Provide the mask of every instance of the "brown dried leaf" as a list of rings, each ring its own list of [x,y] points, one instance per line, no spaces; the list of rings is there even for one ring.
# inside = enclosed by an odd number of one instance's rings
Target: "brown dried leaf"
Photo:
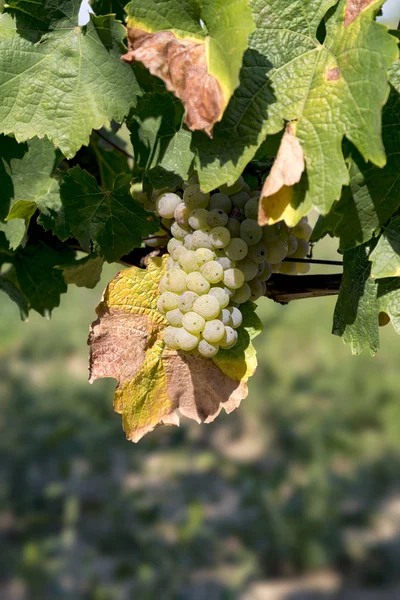
[[[217,79],[208,72],[205,43],[194,39],[180,39],[171,31],[163,31],[152,33],[136,28],[128,28],[128,53],[122,57],[126,62],[141,61],[151,73],[163,80],[168,90],[174,93],[182,102],[185,108],[185,123],[192,130],[203,130],[211,137],[213,127],[222,117],[226,104],[221,86]]]
[[[361,12],[369,7],[372,3],[377,0],[348,0],[346,7],[345,13],[344,26],[346,27],[352,23],[359,16]]]

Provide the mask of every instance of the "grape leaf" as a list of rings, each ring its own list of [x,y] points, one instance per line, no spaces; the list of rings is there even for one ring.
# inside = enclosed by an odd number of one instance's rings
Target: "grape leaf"
[[[374,355],[379,347],[379,312],[386,312],[390,317],[396,332],[400,334],[400,279],[396,277],[379,280],[371,278],[371,267],[370,256],[376,241],[358,246],[344,253],[344,263],[343,278],[334,314],[333,333],[342,336],[345,343],[350,345],[353,354],[359,354],[366,348]]]
[[[127,4],[129,52],[123,57],[127,61],[141,61],[154,74],[164,81],[168,90],[174,92],[185,106],[185,122],[190,129],[204,131],[210,135],[216,122],[220,120],[232,94],[239,82],[238,76],[244,52],[248,44],[248,37],[254,26],[251,13],[247,0],[135,0]]]
[[[116,177],[113,189],[109,191],[100,189],[94,177],[77,165],[68,171],[61,185],[61,195],[66,220],[73,236],[77,238],[84,250],[96,252],[110,262],[117,260],[123,255],[129,253],[132,249],[141,245],[142,238],[158,230],[159,226],[157,218],[149,215],[144,209],[130,194],[130,176],[122,174]]]
[[[400,156],[398,150],[400,143],[400,96],[393,90],[383,112],[383,139],[387,157],[387,164],[382,170],[364,161],[359,153],[353,147],[348,152],[348,156],[350,179],[350,186],[343,189],[342,197],[332,208],[331,212],[320,218],[314,231],[312,239],[316,242],[328,233],[340,238],[340,250],[343,251],[370,240],[390,218],[400,205]]]
[[[198,156],[196,165],[203,190],[210,190],[225,182],[232,183],[243,170],[267,135],[275,134],[284,127],[284,121],[296,121],[296,133],[305,154],[307,182],[298,195],[294,185],[292,203],[297,210],[298,218],[314,205],[321,213],[326,213],[340,196],[342,186],[348,183],[349,177],[341,146],[343,138],[348,137],[366,159],[381,167],[386,163],[381,139],[380,114],[389,92],[386,71],[398,55],[396,41],[388,32],[386,27],[374,22],[374,16],[383,1],[377,0],[361,3],[354,0],[340,0],[335,9],[328,11],[336,4],[335,0],[285,0],[278,2],[271,0],[253,0],[252,7],[257,28],[250,38],[249,49],[244,55],[240,86],[235,92],[221,122],[215,126],[213,142],[198,134],[194,135]],[[326,37],[322,44],[318,38],[318,27],[325,16]]]
[[[233,377],[225,374],[212,360],[167,349],[162,338],[163,329],[169,324],[157,310],[158,284],[164,272],[165,259],[151,259],[148,267],[144,270],[135,267],[122,271],[107,287],[102,302],[97,309],[98,319],[93,323],[89,339],[91,353],[90,362],[90,381],[105,377],[112,377],[118,380],[114,401],[114,409],[122,415],[123,426],[128,439],[136,441],[160,424],[179,424],[179,414],[199,422],[212,422],[223,408],[228,412],[234,410],[247,395],[247,385],[240,380],[239,371],[249,377],[255,367],[254,357],[248,367],[240,363],[246,360],[243,346],[236,360],[236,370]],[[247,343],[251,346],[249,333]]]
[[[26,234],[26,223],[25,219],[17,218],[10,221],[4,223],[0,221],[0,231],[3,232],[8,242],[10,250],[16,250],[23,240]]]
[[[67,284],[74,284],[80,287],[86,287],[92,290],[99,283],[104,262],[102,258],[95,255],[90,255],[79,260],[75,261],[73,265],[68,265],[63,271],[64,279]]]
[[[120,51],[125,33],[124,26],[108,18],[112,47],[104,47],[95,26],[91,21],[85,28],[76,27],[80,2],[76,0],[64,0],[62,4],[55,2],[28,3],[15,0],[9,3],[10,10],[15,11],[17,30],[12,38],[0,35],[0,84],[2,88],[3,103],[0,107],[0,132],[14,134],[18,141],[24,141],[30,138],[46,136],[56,144],[67,157],[72,157],[82,145],[88,145],[91,129],[100,127],[109,119],[122,120],[133,106],[140,91],[132,69],[120,60]],[[29,29],[24,20],[27,16],[38,21],[38,28],[41,33],[50,22],[49,30],[34,44],[25,34]]]
[[[395,216],[384,229],[375,248],[371,253],[369,258],[372,263],[371,275],[373,278],[400,277],[400,216]]]
[[[400,60],[397,60],[389,69],[389,79],[391,83],[400,95]]]
[[[29,311],[29,307],[28,302],[26,298],[19,288],[19,287],[15,280],[15,270],[13,266],[8,271],[0,274],[0,290],[7,294],[10,299],[17,304],[20,312],[20,316],[22,320],[26,321],[28,319]]]

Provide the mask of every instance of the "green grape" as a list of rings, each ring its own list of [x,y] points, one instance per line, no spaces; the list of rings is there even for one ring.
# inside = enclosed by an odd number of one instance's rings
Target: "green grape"
[[[200,355],[207,358],[211,358],[217,354],[219,349],[219,348],[218,344],[211,344],[206,341],[207,340],[202,339],[199,343],[198,348]]]
[[[236,267],[241,270],[244,276],[245,281],[249,281],[253,279],[257,276],[259,270],[257,264],[253,261],[246,257],[246,258],[236,263]]]
[[[189,230],[182,227],[176,222],[175,221],[171,227],[171,233],[173,237],[179,240],[183,241],[184,239],[190,232]]]
[[[248,251],[248,247],[245,241],[239,238],[233,238],[226,247],[225,251],[227,256],[232,260],[238,261],[246,257]]]
[[[224,273],[223,280],[226,287],[233,289],[238,289],[243,285],[245,281],[243,273],[237,268],[227,269]]]
[[[312,232],[312,228],[308,223],[306,218],[304,218],[292,229],[292,233],[299,239],[303,239],[307,241],[309,241]]]
[[[170,239],[167,245],[167,248],[168,252],[173,259],[174,260],[178,260],[178,258],[183,249],[183,245],[182,241],[174,239]]]
[[[215,260],[222,266],[223,270],[230,269],[228,268],[233,268],[236,266],[236,262],[234,261],[233,261],[226,256],[221,256],[223,257],[217,257]]]
[[[209,204],[210,194],[202,192],[200,188],[199,184],[193,184],[188,186],[185,190],[183,195],[183,199],[188,208],[192,210],[199,208],[207,208],[208,204]]]
[[[195,230],[205,229],[208,225],[208,219],[209,211],[203,208],[193,210],[190,214],[189,221],[190,227]]]
[[[218,319],[213,319],[206,323],[202,332],[202,337],[209,343],[215,343],[220,341],[224,336],[225,331],[225,327],[223,323]]]
[[[204,328],[206,323],[204,318],[195,312],[191,311],[183,315],[182,322],[183,327],[188,331],[193,334],[199,334]]]
[[[248,283],[246,282],[238,289],[237,289],[232,297],[232,300],[234,303],[241,304],[248,301],[250,299],[251,293],[251,289]],[[251,281],[250,284],[252,283]]]
[[[200,338],[199,336],[188,332],[183,328],[179,328],[176,334],[177,342],[180,349],[186,351],[190,351],[194,349],[198,345]]]
[[[221,265],[215,261],[211,261],[206,263],[200,267],[200,272],[210,284],[215,284],[222,280],[224,271]]]
[[[183,293],[186,289],[187,274],[183,270],[179,269],[173,269],[165,274],[161,280],[160,285],[164,290],[176,293],[177,294]]]
[[[228,195],[223,193],[215,193],[211,195],[209,207],[210,211],[216,209],[221,210],[228,214],[232,211],[232,203]]]
[[[251,219],[245,219],[240,226],[240,237],[245,241],[248,246],[253,246],[261,241],[263,232],[262,229],[255,220]]]
[[[193,234],[193,245],[194,249],[205,248],[207,248],[211,250],[213,249],[213,244],[211,236],[206,232],[203,230],[196,230]]]
[[[235,329],[237,329],[242,323],[243,319],[241,311],[238,308],[234,307],[229,307],[228,309],[230,313],[231,318],[231,322],[230,325]]]
[[[208,294],[199,297],[194,303],[193,306],[193,311],[202,316],[204,319],[209,320],[216,318],[220,312],[220,305],[217,299],[213,295]]]
[[[246,204],[244,208],[246,219],[252,219],[256,221],[258,220],[258,219],[259,197],[251,197]]]
[[[179,345],[177,335],[178,331],[179,333],[180,328],[176,327],[168,326],[164,329],[163,336],[163,338],[166,345],[170,348],[175,349],[179,349]]]
[[[157,211],[160,216],[166,218],[174,218],[174,212],[176,208],[183,200],[177,194],[173,193],[162,193],[157,199]]]
[[[243,189],[245,181],[241,175],[238,180],[230,186],[225,184],[219,187],[220,192],[224,194],[226,194],[230,196],[239,192]]]
[[[191,311],[193,307],[194,303],[200,296],[196,293],[192,291],[187,291],[185,292],[179,296],[178,305],[179,310],[184,314]]]
[[[221,348],[225,349],[229,349],[233,347],[237,342],[238,338],[238,333],[233,328],[228,325],[226,327],[225,325],[225,330],[223,338],[220,340],[219,344]]]
[[[159,311],[163,314],[175,309],[178,308],[179,298],[178,294],[171,292],[167,291],[162,293],[159,297],[157,303],[157,307]]]
[[[211,231],[209,236],[213,247],[218,248],[224,248],[229,244],[230,240],[230,233],[226,228],[222,227],[214,227]]]
[[[261,264],[263,264],[263,269],[260,274],[259,272],[258,278],[261,282],[265,282],[269,280],[272,274],[272,269],[270,263],[266,262]]]
[[[211,250],[207,248],[199,248],[195,251],[195,255],[197,263],[200,266],[210,261],[214,260],[215,256],[214,252]]]
[[[240,222],[238,219],[230,217],[226,226],[226,227],[230,233],[232,239],[233,238],[240,237]]]
[[[293,234],[289,236],[288,243],[288,251],[287,256],[291,256],[294,252],[296,252],[298,245],[298,241],[296,237]]]
[[[238,208],[243,209],[248,201],[250,200],[250,195],[245,191],[243,190],[233,195],[230,195],[233,206]]]
[[[213,228],[218,227],[224,227],[227,223],[229,218],[228,216],[223,210],[219,209],[213,209],[208,213],[207,222],[209,226]]]
[[[174,218],[177,223],[182,227],[186,227],[188,226],[189,218],[191,212],[184,202],[181,202],[176,208],[174,212]]]
[[[280,268],[279,272],[283,274],[292,275],[296,274],[296,263],[287,261],[283,261]]]
[[[198,271],[198,264],[196,259],[196,255],[195,251],[188,251],[181,253],[178,260],[182,268],[186,273],[190,273],[194,271]]]
[[[267,245],[267,252],[266,257],[267,261],[271,263],[271,264],[275,264],[282,261],[287,256],[288,248],[288,243],[285,241],[279,241],[272,244]]]
[[[291,256],[291,258],[304,258],[308,255],[309,251],[309,243],[304,239],[298,239],[298,246],[296,250]]]
[[[253,281],[249,282],[249,285],[251,293],[251,300],[254,301],[258,300],[263,294],[264,288],[262,283],[256,278]]]
[[[215,297],[218,301],[221,308],[222,309],[229,305],[230,299],[230,297],[224,288],[218,287],[214,287],[210,289],[209,294]]]
[[[231,323],[231,315],[229,311],[229,309],[225,308],[223,309],[222,309],[219,315],[219,319],[222,321],[225,326],[229,326]]]
[[[183,315],[179,309],[178,308],[173,310],[166,313],[166,318],[168,321],[170,325],[177,327],[182,325],[182,321]]]
[[[198,272],[192,272],[187,275],[186,282],[187,289],[196,293],[200,295],[207,294],[210,288],[210,284],[205,278],[205,277]]]
[[[193,238],[193,234],[188,234],[185,238],[183,243],[186,250],[195,250]]]
[[[267,254],[265,245],[263,242],[259,242],[259,243],[249,248],[248,257],[250,259],[254,261],[255,263],[260,264],[266,260],[266,254]]]

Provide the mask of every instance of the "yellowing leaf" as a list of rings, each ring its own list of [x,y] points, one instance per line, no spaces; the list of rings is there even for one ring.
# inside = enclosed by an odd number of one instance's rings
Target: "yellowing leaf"
[[[136,442],[145,434],[161,424],[179,424],[179,414],[200,422],[212,422],[223,408],[229,413],[234,410],[247,395],[247,385],[238,377],[238,373],[244,373],[245,380],[255,371],[254,350],[238,350],[237,356],[232,358],[236,374],[229,376],[211,360],[167,349],[163,341],[163,331],[167,324],[165,318],[157,311],[158,285],[164,270],[164,260],[152,258],[146,270],[134,267],[120,272],[107,288],[102,301],[97,309],[98,318],[93,324],[89,339],[91,351],[90,364],[90,381],[105,377],[112,377],[118,380],[113,407],[122,415],[123,426],[128,439]],[[259,325],[254,321],[248,328],[248,338],[256,334]],[[248,367],[242,364],[248,359],[252,363]]]

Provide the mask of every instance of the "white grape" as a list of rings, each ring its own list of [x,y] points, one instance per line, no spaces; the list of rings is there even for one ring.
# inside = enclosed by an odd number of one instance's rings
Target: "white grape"
[[[242,176],[241,175],[237,181],[230,185],[225,184],[219,187],[220,192],[221,192],[230,196],[239,192],[243,189],[244,185],[244,180]]]
[[[263,264],[263,269],[261,273],[259,273],[258,278],[261,282],[265,282],[269,280],[272,274],[272,269],[270,263],[266,262],[264,263]]]
[[[174,212],[174,218],[177,223],[181,226],[183,227],[187,227],[189,219],[190,213],[191,212],[184,202],[181,202],[176,208]]]
[[[177,341],[179,348],[185,351],[190,351],[194,349],[198,345],[199,341],[199,335],[192,334],[182,327],[183,328],[179,328],[176,334]]]
[[[293,262],[288,261],[284,261],[281,265],[279,272],[283,274],[292,275],[296,274],[296,264]]]
[[[246,258],[236,263],[236,267],[241,270],[244,276],[245,281],[249,281],[253,279],[257,276],[259,270],[257,264],[253,261],[246,257]]]
[[[195,230],[192,236],[194,249],[205,248],[212,250],[213,246],[213,244],[211,236],[206,232],[202,230]]]
[[[241,304],[248,301],[250,298],[252,293],[249,285],[246,281],[239,289],[237,289],[232,297],[232,300],[234,303]],[[251,281],[250,284],[252,283]]]
[[[258,220],[258,213],[259,201],[258,197],[251,197],[246,204],[244,208],[246,219],[252,219],[256,221]]]
[[[230,301],[230,297],[224,288],[218,287],[214,287],[210,289],[209,294],[213,296],[215,296],[218,301],[221,308],[222,309],[224,309],[228,305]]]
[[[227,223],[229,218],[227,214],[221,209],[213,209],[208,213],[207,220],[207,224],[211,227],[213,228],[218,227],[224,227]]]
[[[233,238],[229,243],[226,248],[225,252],[228,257],[233,260],[238,261],[245,258],[248,252],[248,247],[245,241],[239,238]]]
[[[164,290],[172,292],[179,294],[186,291],[186,286],[187,274],[181,269],[173,269],[165,274],[161,280],[160,285]]]
[[[232,211],[232,203],[228,195],[223,193],[215,193],[211,195],[209,206],[210,211],[216,209],[222,210],[228,214]]]
[[[210,194],[202,192],[198,184],[193,184],[188,186],[185,190],[183,195],[183,199],[185,203],[189,208],[193,210],[199,208],[205,208],[209,205]]]
[[[157,303],[157,307],[159,311],[163,314],[172,310],[178,308],[179,298],[178,294],[171,292],[167,291],[162,293],[159,297]]]
[[[183,182],[182,187],[183,190],[185,190],[191,185],[195,184],[199,184],[199,180],[197,174],[195,173],[191,175],[188,180]]]
[[[287,244],[288,242],[288,249],[287,256],[291,256],[294,252],[296,252],[298,245],[298,239],[292,233],[289,238]]]
[[[223,323],[218,319],[213,319],[206,323],[202,332],[202,337],[209,343],[215,343],[220,341],[224,336],[225,331],[225,327]]]
[[[223,338],[219,341],[219,344],[221,348],[225,349],[229,349],[233,347],[237,342],[238,338],[238,333],[233,328],[228,325],[229,326],[225,326],[225,330]]]
[[[174,222],[171,227],[171,233],[173,237],[179,240],[183,241],[184,239],[190,232],[187,228],[182,227],[176,222]]]
[[[177,308],[175,309],[166,313],[166,318],[168,321],[170,325],[177,327],[182,325],[182,321],[183,315],[180,310]]]
[[[188,234],[185,238],[183,244],[185,249],[190,250],[195,250],[193,240],[193,234]]]
[[[202,339],[199,343],[198,348],[199,353],[204,357],[209,358],[211,358],[217,354],[219,350],[219,348],[218,344],[211,344],[206,341],[207,340]]]
[[[226,256],[221,256],[223,257],[218,257],[215,259],[222,267],[225,270],[230,268],[234,268],[236,266],[236,262],[234,261],[233,261]]]
[[[228,230],[224,227],[216,227],[211,230],[209,237],[214,248],[225,248],[230,242],[230,234]]]
[[[157,211],[160,216],[166,218],[174,218],[174,212],[176,208],[183,200],[177,194],[173,193],[164,193],[157,198]]]
[[[201,315],[204,319],[209,320],[216,318],[220,312],[220,305],[216,297],[207,293],[206,295],[201,296],[194,302],[193,307],[193,311]]]
[[[217,261],[211,261],[206,263],[200,267],[200,272],[210,284],[215,284],[221,281],[223,278],[224,271],[222,267]]]
[[[166,264],[166,269],[168,270],[177,269],[175,268],[180,269],[181,267],[178,261],[174,261],[172,257],[169,257]]]
[[[308,263],[294,263],[296,268],[295,267],[295,272],[298,274],[306,274],[310,271],[311,265]]]
[[[230,233],[232,239],[240,236],[240,222],[238,219],[230,217],[226,226],[226,227]]]
[[[238,308],[234,307],[229,307],[228,310],[230,313],[231,320],[230,322],[230,326],[235,329],[237,329],[242,323],[243,319],[241,311]]]
[[[251,300],[255,301],[259,299],[263,294],[264,288],[262,283],[256,278],[253,281],[249,282],[249,286],[251,293]]]
[[[199,298],[198,294],[192,291],[187,291],[180,295],[178,302],[178,307],[180,311],[184,314],[192,310],[195,301]]]
[[[176,327],[168,326],[164,329],[163,336],[163,338],[166,345],[171,348],[174,349],[179,349],[179,344],[177,334],[179,332],[180,328]]]
[[[198,265],[200,266],[210,261],[214,260],[215,256],[214,252],[211,250],[207,248],[197,248],[195,252],[195,257]]]
[[[225,326],[227,326],[231,324],[231,315],[228,309],[227,308],[223,308],[225,309],[222,309],[219,315],[219,319],[222,321]]]
[[[171,219],[166,218],[162,218],[161,221],[161,223],[165,228],[170,229],[171,229],[172,224],[174,223],[174,219],[170,218]]]
[[[248,201],[250,200],[250,195],[245,191],[243,190],[235,194],[231,195],[230,195],[233,205],[238,208],[243,209]]]
[[[309,251],[309,243],[304,239],[298,239],[298,246],[296,250],[291,256],[291,258],[304,258],[308,255]]]
[[[280,271],[281,265],[282,267],[282,262],[279,263],[271,265],[273,264],[270,264],[272,273],[279,273]]]
[[[251,219],[246,219],[241,223],[240,230],[240,237],[246,242],[248,246],[252,246],[260,242],[262,238],[262,229],[255,220]]]
[[[267,244],[275,243],[279,241],[280,241],[280,229],[277,224],[273,224],[275,225],[268,226],[264,226],[263,229],[263,241]]]
[[[208,210],[201,208],[195,209],[190,213],[189,222],[190,227],[196,230],[203,229],[207,228],[208,224],[208,218],[209,214],[210,214]]]
[[[231,269],[224,270],[223,280],[226,287],[233,289],[238,289],[244,284],[245,280],[243,272],[236,268]]]
[[[311,238],[312,228],[308,223],[306,219],[301,219],[301,221],[292,229],[292,233],[299,239],[303,239],[307,241]]]
[[[186,282],[186,286],[189,291],[192,291],[200,295],[207,294],[210,288],[210,284],[201,273],[197,272],[192,272],[187,275]]]
[[[183,245],[182,241],[174,239],[170,239],[167,245],[167,250],[170,255],[174,260],[178,260],[178,258],[183,249]]]
[[[193,311],[189,311],[189,312],[183,315],[182,322],[183,327],[188,331],[193,334],[197,334],[201,332],[204,328],[206,323],[204,318],[200,315]]]
[[[258,264],[260,264],[266,260],[266,254],[267,254],[265,245],[263,242],[259,242],[259,243],[255,245],[250,247],[248,253],[248,258],[252,260]]]
[[[285,241],[279,241],[272,244],[267,245],[267,252],[266,257],[267,261],[271,263],[271,264],[275,264],[282,261],[287,256],[288,250],[288,243]]]
[[[183,270],[187,273],[193,272],[198,270],[198,264],[196,259],[196,255],[195,251],[188,251],[181,253],[178,260]]]

